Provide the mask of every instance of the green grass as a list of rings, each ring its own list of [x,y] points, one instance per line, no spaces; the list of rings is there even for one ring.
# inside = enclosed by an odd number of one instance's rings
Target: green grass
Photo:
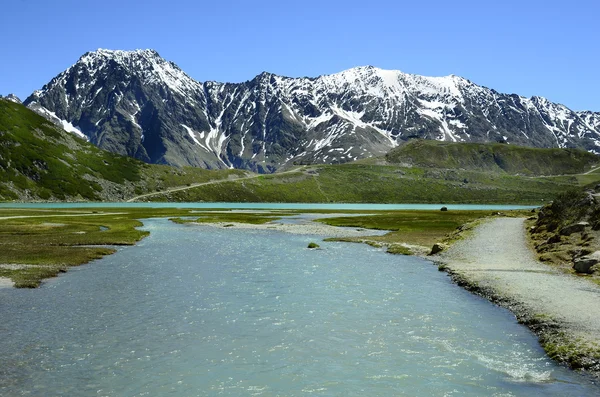
[[[584,174],[578,175],[576,177],[578,181],[578,183],[582,186],[594,185],[598,183],[600,179],[600,168],[595,170],[594,170],[588,174]]]
[[[310,166],[293,173],[265,175],[254,179],[217,183],[147,198],[152,201],[207,202],[297,202],[376,203],[450,203],[539,204],[550,199],[557,194],[579,184],[578,180],[573,176],[549,177],[530,177],[478,171],[411,168],[388,165],[353,164]],[[600,174],[596,175],[600,182]]]
[[[174,218],[170,220],[180,224],[187,223],[236,223],[259,224],[264,224],[279,219],[283,216],[291,214],[285,213],[278,213],[275,215],[271,213],[249,213],[245,212],[241,213],[237,212],[212,212],[204,214],[201,216],[190,219]]]
[[[149,193],[163,191],[175,187],[184,187],[199,183],[203,183],[218,180],[226,180],[229,178],[236,178],[246,176],[249,172],[242,170],[209,170],[192,167],[187,167],[177,168],[164,165],[144,164],[141,171],[141,180],[136,185],[135,195],[139,195]]]
[[[414,166],[430,168],[479,170],[489,172],[504,172],[510,174],[535,175],[555,175],[583,173],[599,162],[598,156],[580,149],[552,149],[534,148],[495,143],[463,143],[443,142],[431,140],[412,140],[390,151],[386,156],[387,161],[398,164],[409,164]]]
[[[377,214],[361,216],[341,217],[323,218],[318,221],[334,226],[353,227],[380,230],[390,230],[390,232],[382,236],[371,236],[367,237],[332,239],[337,241],[364,242],[388,247],[388,253],[411,254],[412,250],[402,244],[414,245],[429,248],[435,243],[443,240],[460,226],[491,215],[491,211],[390,211]]]
[[[570,338],[562,332],[555,332],[550,328],[549,332],[540,338],[542,346],[550,358],[567,365],[573,369],[588,369],[597,370],[597,364],[600,360],[600,346],[596,344],[589,344],[578,338],[576,339]],[[540,320],[543,322],[549,320]]]

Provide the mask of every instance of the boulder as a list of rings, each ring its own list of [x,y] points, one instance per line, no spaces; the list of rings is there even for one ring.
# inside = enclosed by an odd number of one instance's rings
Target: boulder
[[[591,268],[600,263],[600,250],[593,253],[574,260],[573,268],[577,273],[581,273],[592,274],[595,270]]]
[[[560,229],[560,234],[566,236],[570,235],[574,233],[583,232],[588,225],[589,227],[589,222],[580,222],[570,225],[566,226]]]
[[[429,255],[434,255],[438,253],[443,251],[449,247],[445,244],[441,243],[435,243],[433,246]]]
[[[445,206],[444,206],[440,208],[440,211],[448,211],[448,208]]]
[[[573,269],[578,273],[583,273],[590,274],[594,272],[591,269],[593,266],[599,263],[599,261],[595,259],[588,259],[584,257],[580,258],[579,258],[574,261]]]
[[[552,244],[557,243],[561,241],[561,236],[559,235],[554,235],[549,238],[548,238],[547,242],[548,244]]]

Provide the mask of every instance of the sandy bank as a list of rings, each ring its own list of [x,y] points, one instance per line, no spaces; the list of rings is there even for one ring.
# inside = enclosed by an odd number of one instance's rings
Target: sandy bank
[[[458,284],[511,310],[520,322],[526,325],[538,335],[541,343],[551,357],[574,368],[584,368],[598,375],[600,371],[600,287],[584,279],[563,273],[538,261],[527,244],[523,218],[495,218],[476,227],[471,235],[455,244],[434,259],[444,264],[446,270]]]
[[[3,277],[0,277],[0,288],[9,288],[13,287],[14,284],[11,279]]]

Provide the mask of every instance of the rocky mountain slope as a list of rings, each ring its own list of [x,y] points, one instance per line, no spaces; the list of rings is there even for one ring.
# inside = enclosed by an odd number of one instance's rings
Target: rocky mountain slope
[[[415,137],[456,142],[477,142],[500,141],[536,147],[577,147],[600,153],[600,113],[574,111],[540,97],[525,98],[514,94],[502,94],[457,76],[426,77],[370,67],[361,67],[317,78],[288,78],[264,72],[248,82],[237,84],[195,81],[174,64],[163,59],[154,50],[119,51],[100,50],[84,54],[77,62],[27,99],[26,105],[102,148],[149,162],[180,166],[189,165],[207,168],[242,168],[268,173],[291,163],[340,163],[383,154],[401,142]]]
[[[20,104],[6,98],[0,100],[0,201],[11,200],[97,200],[118,198],[128,186],[140,182],[140,170],[146,165],[138,160],[113,154],[99,149],[93,145],[64,131]]]

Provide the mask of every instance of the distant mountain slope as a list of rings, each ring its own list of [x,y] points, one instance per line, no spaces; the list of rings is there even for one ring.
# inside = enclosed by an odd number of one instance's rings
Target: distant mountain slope
[[[536,175],[557,175],[583,173],[592,166],[600,162],[600,157],[580,149],[553,149],[531,148],[497,143],[493,144],[473,143],[457,143],[421,140],[412,140],[390,151],[385,157],[388,162],[405,166],[415,166],[427,168],[460,169],[494,172],[505,172],[511,174]]]
[[[139,198],[145,201],[293,202],[390,203],[446,203],[539,204],[566,190],[583,185],[599,183],[600,171],[597,167],[600,157],[582,150],[529,148],[503,144],[452,143],[423,140],[413,140],[391,151],[387,156],[360,160],[350,163],[331,165],[306,165],[293,168],[288,171],[241,180],[232,180],[149,194]]]
[[[0,200],[100,200],[114,197],[110,191],[120,191],[123,185],[132,184],[140,180],[140,169],[145,165],[141,162],[131,158],[119,156],[99,149],[93,145],[64,131],[22,105],[6,99],[0,99]]]
[[[576,147],[600,153],[600,113],[574,111],[540,97],[525,98],[514,94],[502,94],[457,76],[426,77],[370,67],[361,67],[317,78],[290,78],[264,73],[247,82],[235,84],[196,81],[152,50],[122,51],[100,50],[84,54],[76,63],[24,101],[31,108],[50,117],[75,133],[82,133],[101,148],[153,163],[198,166],[208,168],[243,168],[267,173],[293,163],[340,163],[383,154],[410,138],[422,138],[455,142],[489,142],[502,141],[533,147]]]

